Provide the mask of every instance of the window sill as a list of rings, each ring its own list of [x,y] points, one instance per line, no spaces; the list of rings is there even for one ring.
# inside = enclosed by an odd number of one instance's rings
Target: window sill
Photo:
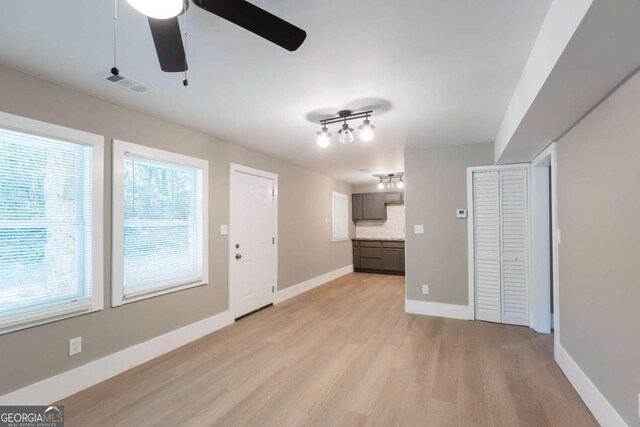
[[[45,324],[81,315],[101,310],[103,308],[101,304],[95,304],[90,300],[84,301],[74,302],[58,306],[10,317],[0,321],[0,335]]]
[[[112,307],[116,307],[135,302],[159,296],[181,291],[197,287],[208,285],[208,280],[204,279],[198,281],[175,285],[166,286],[162,288],[154,290],[136,292],[128,296],[117,295],[113,295],[112,300]]]

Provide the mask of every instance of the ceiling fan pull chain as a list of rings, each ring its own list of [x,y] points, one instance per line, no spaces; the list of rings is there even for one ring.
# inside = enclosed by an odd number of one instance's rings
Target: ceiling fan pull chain
[[[117,4],[118,0],[114,0],[114,10],[113,33],[113,66],[111,70],[112,75],[116,76],[120,73],[117,67],[117,23],[118,19],[117,10]]]
[[[185,32],[184,35],[184,48],[185,54],[184,59],[185,57],[184,67],[185,71],[184,72],[184,77],[183,84],[186,88],[188,86],[187,71],[187,51],[188,29],[188,9],[186,9],[184,15]]]

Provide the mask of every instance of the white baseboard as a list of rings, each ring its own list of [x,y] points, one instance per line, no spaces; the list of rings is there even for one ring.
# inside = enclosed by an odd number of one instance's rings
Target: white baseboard
[[[274,297],[274,303],[277,304],[322,285],[349,273],[353,272],[353,265],[349,265],[338,269],[310,279],[295,285],[277,291]]]
[[[28,386],[0,397],[0,405],[48,405],[124,372],[233,323],[235,319],[229,310],[196,322],[91,362]]]
[[[569,354],[561,345],[555,345],[555,360],[596,419],[601,426],[608,427],[629,427],[623,419],[600,392]]]
[[[405,302],[405,313],[427,315],[465,320],[469,320],[469,309],[467,305],[461,305],[441,303],[407,299]]]

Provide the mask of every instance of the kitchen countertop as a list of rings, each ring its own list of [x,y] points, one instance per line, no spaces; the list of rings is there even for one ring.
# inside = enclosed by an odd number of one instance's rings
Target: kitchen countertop
[[[357,241],[379,241],[398,242],[405,242],[405,239],[384,238],[354,238],[350,240]]]

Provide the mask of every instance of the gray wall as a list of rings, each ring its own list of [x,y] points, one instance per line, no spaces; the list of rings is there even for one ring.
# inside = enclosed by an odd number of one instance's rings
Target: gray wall
[[[0,395],[14,390],[215,314],[227,310],[227,271],[228,249],[227,236],[219,236],[219,225],[228,224],[229,192],[229,163],[233,162],[279,174],[279,289],[285,288],[352,263],[351,242],[331,242],[331,191],[351,194],[351,186],[327,177],[185,128],[156,119],[52,84],[0,66],[0,110],[105,136],[105,196],[104,203],[105,225],[105,307],[102,311],[0,336]],[[210,285],[158,297],[111,309],[109,292],[110,276],[110,190],[111,137],[210,160]],[[83,353],[68,357],[68,338],[83,336]]]
[[[638,394],[640,390],[640,221],[638,217],[640,209],[640,74],[636,74],[558,142],[558,221],[562,236],[559,248],[560,343],[629,425],[640,426],[638,415]]]
[[[456,208],[467,208],[467,167],[493,164],[493,143],[488,143],[421,150],[405,150],[405,161],[406,185],[405,192],[406,214],[406,295],[407,299],[466,305],[468,300],[467,220],[456,219]],[[414,224],[424,224],[424,234],[414,234]],[[421,288],[424,284],[429,285],[429,295],[422,295]]]

